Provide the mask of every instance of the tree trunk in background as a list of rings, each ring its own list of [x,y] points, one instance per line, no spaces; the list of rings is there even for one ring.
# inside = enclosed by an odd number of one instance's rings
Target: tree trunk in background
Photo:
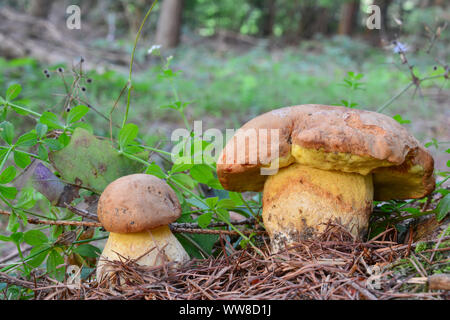
[[[134,38],[139,29],[140,26],[144,17],[144,15],[150,6],[152,2],[148,0],[135,0],[131,2],[122,1],[121,3],[124,9],[124,13],[128,22],[129,26],[129,32],[131,37]]]
[[[435,6],[438,6],[445,7],[445,4],[446,0],[435,0],[434,3]]]
[[[183,0],[164,0],[161,5],[161,10],[158,21],[157,26],[156,39],[156,43],[160,45],[165,48],[171,48],[176,47],[179,43],[181,27],[182,13]]]
[[[356,24],[358,11],[360,6],[359,0],[354,0],[343,3],[341,7],[340,18],[338,29],[338,34],[343,35],[351,35],[354,31]]]
[[[51,10],[52,5],[54,0],[32,0],[29,8],[29,12],[32,16],[44,19],[48,18],[49,15]]]
[[[375,45],[380,46],[388,43],[391,41],[391,37],[389,28],[388,23],[388,11],[389,7],[393,0],[374,0],[373,4],[380,7],[380,15],[381,15],[380,19],[381,29],[379,30],[375,29],[370,31],[369,29],[371,42]]]
[[[326,6],[321,6],[318,1],[312,0],[308,0],[306,1],[302,1],[299,10],[301,15],[297,31],[297,38],[304,39],[309,39],[313,38],[315,34],[319,33],[323,34],[327,34],[329,26],[332,21],[332,15],[330,15],[330,8]]]
[[[299,38],[308,39],[312,38],[315,32],[314,27],[317,16],[318,10],[317,4],[313,1],[308,0],[303,2],[300,6],[300,11],[301,15],[298,29],[297,34]]]
[[[264,3],[263,11],[261,28],[261,32],[264,37],[271,37],[273,34],[273,30],[275,19],[276,13],[276,9],[275,4],[276,0],[265,0]]]

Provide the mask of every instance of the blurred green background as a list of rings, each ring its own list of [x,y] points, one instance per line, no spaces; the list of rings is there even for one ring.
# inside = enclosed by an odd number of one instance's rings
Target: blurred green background
[[[177,89],[180,100],[192,102],[187,109],[188,120],[203,120],[203,128],[238,128],[246,121],[263,112],[283,106],[310,103],[341,105],[345,99],[358,103],[358,108],[376,110],[405,87],[412,80],[407,64],[403,64],[393,41],[401,42],[407,47],[406,56],[416,75],[422,77],[444,73],[449,54],[449,34],[446,28],[450,16],[448,2],[436,0],[414,0],[408,1],[386,0],[337,1],[250,0],[237,1],[231,0],[164,0],[157,3],[142,30],[142,35],[137,47],[133,75],[133,87],[129,120],[138,124],[146,142],[168,148],[171,131],[184,124],[177,114],[161,107],[175,101],[170,83],[161,79],[160,74],[167,57],[172,56],[171,69],[180,72],[173,82]],[[20,103],[40,112],[47,110],[64,112],[61,94],[65,93],[63,82],[55,73],[48,80],[42,70],[54,71],[61,66],[70,77],[70,67],[82,56],[86,59],[85,66],[92,83],[86,84],[86,100],[101,113],[108,116],[128,79],[128,65],[136,33],[146,12],[153,2],[149,0],[41,1],[11,1],[1,1],[0,11],[0,92],[4,92],[11,83],[20,83],[23,87]],[[397,114],[412,122],[403,124],[424,144],[436,138],[440,151],[434,145],[430,146],[439,170],[447,170],[449,131],[449,92],[447,79],[423,81],[419,90],[412,87],[390,105],[384,112],[392,116]],[[81,9],[81,29],[67,29],[66,22],[70,15],[65,10],[74,3]],[[374,4],[381,9],[381,30],[367,28],[368,6]],[[362,73],[362,90],[353,91],[343,85],[348,72]],[[90,118],[97,134],[104,135],[110,129],[107,121],[90,112]],[[126,102],[125,93],[119,100],[113,115],[113,120],[120,124]],[[161,45],[160,56],[148,52],[153,45]],[[23,24],[12,23],[22,18]],[[20,119],[22,127],[29,125]]]

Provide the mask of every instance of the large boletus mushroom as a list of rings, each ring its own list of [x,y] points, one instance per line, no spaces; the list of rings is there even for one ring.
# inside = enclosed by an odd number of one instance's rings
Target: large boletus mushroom
[[[97,278],[99,282],[108,272],[104,266],[106,260],[137,259],[136,263],[146,266],[155,266],[161,264],[166,260],[180,263],[189,259],[188,254],[170,230],[168,224],[175,221],[181,214],[180,204],[173,190],[168,186],[166,182],[154,176],[145,174],[132,174],[115,180],[107,186],[100,197],[97,210],[99,220],[110,234],[97,266]]]
[[[366,234],[373,200],[421,198],[433,191],[435,184],[433,173],[433,159],[430,154],[408,131],[392,118],[379,113],[342,107],[309,104],[282,108],[263,114],[246,123],[228,142],[218,160],[217,171],[219,179],[224,188],[231,191],[263,191],[263,221],[271,239],[273,251],[277,251],[285,245],[299,240],[313,237],[322,230],[330,219],[344,225],[359,240]],[[279,170],[266,170],[278,166]]]

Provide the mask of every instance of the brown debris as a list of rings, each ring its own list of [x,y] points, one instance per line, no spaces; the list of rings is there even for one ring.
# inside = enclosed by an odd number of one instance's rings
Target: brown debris
[[[261,238],[263,244],[260,248],[264,254],[264,258],[250,248],[239,250],[232,249],[215,257],[204,259],[194,259],[175,269],[169,267],[169,263],[155,267],[143,267],[130,260],[112,261],[108,262],[114,270],[111,280],[120,278],[125,279],[125,283],[108,287],[106,281],[100,284],[95,281],[84,281],[79,285],[46,282],[35,285],[30,283],[28,287],[35,287],[36,299],[144,299],[151,300],[220,299],[231,300],[240,299],[301,300],[314,299],[353,300],[357,299],[372,300],[397,299],[448,299],[448,291],[408,291],[401,288],[413,277],[397,275],[388,267],[404,257],[409,246],[379,239],[366,242],[355,242],[349,233],[339,226],[330,223],[319,239],[301,241],[296,244],[275,255],[270,254],[265,238]],[[415,248],[416,242],[410,246]]]

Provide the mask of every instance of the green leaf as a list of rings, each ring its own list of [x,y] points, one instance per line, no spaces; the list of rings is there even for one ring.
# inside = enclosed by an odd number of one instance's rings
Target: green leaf
[[[192,189],[194,188],[196,184],[194,180],[189,176],[183,173],[178,173],[171,176],[170,175],[170,179],[181,184],[190,189]]]
[[[11,145],[14,137],[14,128],[13,124],[7,121],[5,121],[0,124],[0,136],[7,144]]]
[[[8,112],[8,108],[7,107],[3,107],[1,111],[0,112],[0,122],[2,122],[6,120]],[[1,100],[1,96],[0,99]],[[1,101],[0,102],[1,105]]]
[[[146,150],[145,149],[141,147],[137,146],[128,146],[126,147],[122,150],[126,153],[134,155],[142,152]]]
[[[218,202],[217,207],[220,208],[226,208],[231,209],[235,207],[237,207],[236,206],[235,202],[231,199],[222,199]]]
[[[11,238],[0,234],[0,241],[4,241],[7,242],[12,241]]]
[[[441,199],[437,207],[436,208],[437,215],[436,217],[438,221],[440,221],[444,219],[450,211],[450,194],[447,194],[446,196]]]
[[[118,141],[120,149],[123,149],[129,144],[137,137],[139,129],[138,126],[132,123],[128,123],[120,130],[119,135]]]
[[[170,171],[171,174],[174,173],[182,172],[188,170],[193,167],[193,164],[185,163],[178,163],[180,164],[175,164],[173,165],[171,170]]]
[[[223,222],[228,222],[230,221],[230,217],[229,213],[226,209],[220,208],[218,209],[216,209],[216,214],[220,220],[225,221]]]
[[[154,162],[148,166],[145,172],[147,174],[153,175],[161,179],[165,179],[166,175],[162,169],[155,163]]]
[[[70,110],[70,111],[67,115],[67,123],[70,124],[79,121],[84,116],[88,113],[89,109],[87,106],[83,105],[78,105]]]
[[[70,138],[65,132],[61,134],[58,138],[58,142],[60,142],[60,143],[63,147],[63,148],[68,145],[70,141]]]
[[[45,124],[39,122],[38,124],[37,122],[35,129],[36,129],[37,137],[40,139],[42,139],[46,134],[48,130],[48,126]]]
[[[65,127],[64,126],[60,121],[57,116],[54,113],[48,112],[47,111],[42,114],[40,119],[39,122],[48,126],[48,128],[53,129],[62,129]]]
[[[42,244],[44,245],[39,245],[32,248],[29,253],[28,257],[35,256],[29,260],[28,259],[27,264],[34,268],[36,268],[40,266],[43,262],[47,256],[51,247],[51,246],[47,244]]]
[[[203,210],[210,208],[207,205],[198,199],[196,198],[190,198],[186,199],[186,202],[192,206],[196,207]]]
[[[163,105],[158,107],[161,109],[170,109],[168,108],[175,110],[179,111],[178,110],[178,109],[176,105],[174,104],[171,104],[167,105]]]
[[[175,234],[175,235],[179,241],[183,246],[187,252],[191,257],[195,257],[201,259],[205,258],[204,254],[201,253],[197,247],[201,247],[206,253],[210,255],[215,244],[219,238],[219,235],[203,234],[182,234],[184,235]],[[193,241],[198,245],[196,246],[190,242]],[[192,241],[186,240],[187,237]]]
[[[237,206],[243,205],[244,203],[241,198],[239,193],[235,192],[231,192],[230,190],[229,195],[229,197],[235,204]]]
[[[407,208],[403,208],[400,210],[410,213],[414,216],[418,215],[422,212],[417,208],[411,207]]]
[[[46,269],[47,267],[47,272],[56,279],[60,281],[64,279],[65,268],[64,267],[56,268],[60,265],[64,265],[64,259],[56,250],[52,250],[49,255],[47,260]]]
[[[393,116],[393,119],[397,121],[398,123],[403,124],[408,124],[412,122],[409,120],[404,119],[400,116],[402,115],[396,114],[397,115]]]
[[[35,204],[36,203],[36,199],[34,197],[34,189],[31,187],[27,187],[21,189],[20,195],[18,199],[16,204],[16,208],[19,208],[23,210],[28,210],[32,208]]]
[[[15,150],[14,153],[14,160],[17,166],[21,168],[26,168],[31,162],[31,157],[27,154],[17,150]]]
[[[37,135],[36,133],[31,131],[20,136],[14,145],[24,147],[29,147],[34,146],[37,142]]]
[[[206,228],[210,223],[212,219],[212,212],[207,212],[199,216],[197,221],[199,226],[202,228]]]
[[[197,181],[201,183],[208,184],[208,182],[214,179],[214,174],[213,176],[212,170],[208,165],[204,164],[198,164],[193,166],[190,170],[190,175]]]
[[[217,198],[219,197],[209,197],[211,198],[206,198],[205,201],[209,208],[215,208],[217,204],[219,199]]]
[[[113,181],[123,176],[144,171],[144,165],[121,154],[112,146],[110,140],[102,140],[97,138],[89,132],[81,128],[76,128],[73,133],[69,144],[64,148],[55,152],[50,152],[49,159],[54,168],[59,172],[63,180],[95,191],[101,193],[106,186]],[[148,152],[144,152],[135,156],[142,159],[148,159]]]
[[[11,101],[15,99],[20,93],[22,89],[21,85],[19,84],[11,84],[13,85],[9,86],[6,92],[6,100]]]
[[[18,191],[17,190],[15,187],[11,187],[1,186],[0,184],[0,194],[2,194],[5,198],[10,199],[15,199],[16,196]]]
[[[223,190],[223,187],[220,182],[217,178],[212,178],[214,179],[209,180],[207,183],[208,186],[214,189],[221,190]]]
[[[10,235],[11,240],[15,243],[17,244],[21,243],[24,235],[22,232],[14,232],[14,233]]]
[[[12,148],[12,147],[8,149],[0,149],[0,163],[3,162],[5,157]]]
[[[13,211],[10,216],[8,221],[7,230],[11,232],[16,232],[20,226],[20,225],[18,222],[18,218],[14,211]]]
[[[74,252],[79,254],[84,257],[96,258],[97,257],[101,254],[101,250],[98,248],[92,245],[88,244],[83,244],[79,246],[74,248],[73,251]]]
[[[46,161],[48,160],[48,153],[46,148],[41,144],[40,144],[38,148],[38,155],[41,160]]]
[[[33,246],[37,246],[48,242],[47,236],[41,231],[37,230],[30,230],[24,233],[24,241],[28,244],[32,245]]]
[[[56,151],[60,150],[64,147],[61,142],[55,139],[50,139],[48,138],[43,140],[44,145],[46,145],[52,151]]]
[[[25,227],[28,224],[27,217],[26,213],[21,209],[19,208],[15,208],[14,210],[18,216],[22,221]]]
[[[14,166],[10,166],[4,170],[0,175],[0,184],[6,184],[10,182],[15,178],[16,174],[16,170]]]

